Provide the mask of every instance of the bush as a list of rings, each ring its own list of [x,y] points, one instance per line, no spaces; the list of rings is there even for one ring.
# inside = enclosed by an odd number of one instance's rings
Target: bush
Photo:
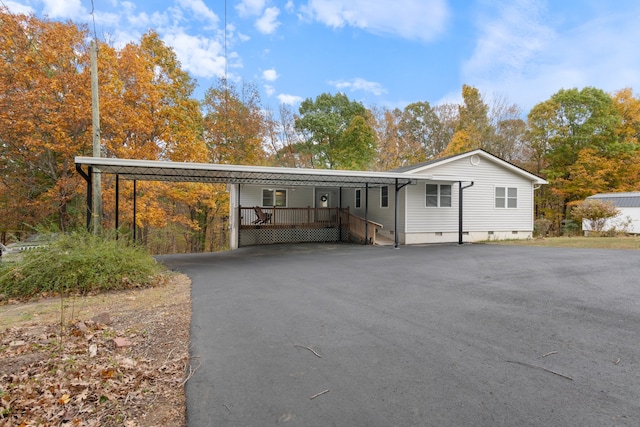
[[[603,232],[608,219],[618,216],[620,212],[613,203],[596,199],[589,199],[571,209],[571,215],[572,219],[581,224],[586,221],[590,231]]]
[[[534,225],[533,235],[536,237],[542,237],[542,238],[546,237],[552,225],[552,221],[545,218],[540,218],[535,220]]]
[[[40,295],[77,294],[151,286],[157,283],[162,269],[160,265],[145,251],[141,247],[131,245],[125,240],[117,240],[106,237],[92,235],[86,232],[80,232],[58,237],[45,246],[25,252],[20,260],[10,263],[0,269],[0,299],[17,298],[26,298]]]

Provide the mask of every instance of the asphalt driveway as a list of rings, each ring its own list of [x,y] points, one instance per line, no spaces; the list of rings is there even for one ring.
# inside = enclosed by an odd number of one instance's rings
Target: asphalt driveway
[[[490,245],[382,247],[330,244],[250,247],[226,253],[164,256],[160,261],[192,277],[191,358],[198,369],[186,385],[189,427],[295,425],[304,426],[494,426],[498,425],[591,426],[640,425],[640,252],[522,247]]]

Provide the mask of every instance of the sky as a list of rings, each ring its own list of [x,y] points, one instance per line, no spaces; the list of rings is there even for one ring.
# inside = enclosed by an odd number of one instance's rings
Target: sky
[[[518,105],[525,115],[536,104],[546,100],[559,90],[593,86],[612,93],[628,86],[640,92],[640,2],[635,0],[225,0],[84,0],[0,0],[13,13],[32,13],[39,17],[85,24],[100,38],[118,46],[134,41],[150,29],[155,30],[166,44],[173,48],[184,69],[199,83],[194,97],[202,99],[204,93],[222,75],[238,83],[249,82],[259,88],[263,105],[275,111],[283,103],[297,109],[301,101],[325,93],[341,92],[369,107],[376,106],[401,109],[413,102],[426,101],[433,105],[446,102],[460,102],[463,83],[478,88],[486,100],[501,99]]]

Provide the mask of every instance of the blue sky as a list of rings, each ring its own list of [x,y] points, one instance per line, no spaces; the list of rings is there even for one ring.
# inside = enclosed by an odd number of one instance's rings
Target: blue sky
[[[251,82],[260,89],[264,106],[276,111],[282,102],[296,108],[301,100],[327,93],[343,92],[368,106],[403,107],[412,102],[459,102],[462,84],[476,86],[487,100],[497,97],[519,105],[524,113],[562,88],[593,86],[612,92],[628,86],[640,91],[640,3],[636,0],[335,0],[237,0],[225,0],[93,0],[93,19],[91,0],[1,0],[13,13],[33,13],[37,16],[88,24],[92,30],[94,17],[98,36],[117,45],[139,40],[141,34],[152,28],[174,49],[183,66],[198,82],[197,98],[212,84],[214,78],[227,72],[229,79]],[[226,68],[224,42],[225,8],[227,28]]]

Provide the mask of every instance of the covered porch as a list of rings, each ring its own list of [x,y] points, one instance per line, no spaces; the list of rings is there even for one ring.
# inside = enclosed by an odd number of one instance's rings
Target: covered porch
[[[238,242],[240,246],[281,243],[318,242],[352,242],[373,244],[377,243],[378,230],[383,228],[382,224],[351,214],[349,208],[303,207],[275,207],[267,208],[238,206],[238,216],[240,220]]]
[[[117,182],[121,179],[133,181],[135,186],[136,181],[226,183],[230,196],[230,246],[233,250],[241,245],[289,242],[357,241],[367,244],[375,243],[377,231],[383,226],[368,219],[366,207],[369,188],[384,186],[391,188],[390,197],[395,189],[395,200],[393,217],[394,231],[398,228],[399,215],[397,202],[400,191],[407,185],[415,184],[419,178],[398,172],[378,172],[312,169],[193,163],[90,157],[75,157],[76,170],[87,181],[87,226],[89,227],[93,211],[91,192],[94,180],[99,179],[100,174],[113,174],[116,178],[116,228],[118,215],[119,195]],[[304,207],[262,207],[271,217],[270,221],[255,222],[257,215],[253,206],[242,206],[240,202],[241,188],[245,185],[273,187],[334,189],[337,195],[331,207],[318,207],[318,203]],[[344,188],[363,188],[364,217],[354,215],[342,205],[342,192]],[[133,203],[135,224],[136,201],[134,189]],[[394,246],[399,246],[396,232]]]

